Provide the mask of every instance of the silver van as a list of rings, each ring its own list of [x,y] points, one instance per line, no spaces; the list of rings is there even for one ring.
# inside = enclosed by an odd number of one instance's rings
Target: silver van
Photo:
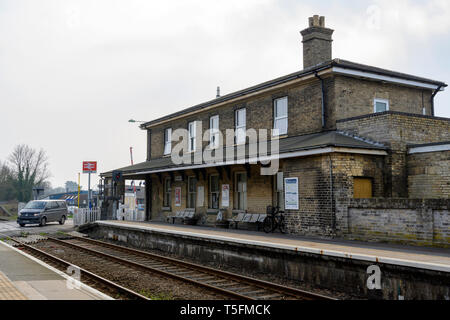
[[[27,203],[27,205],[21,210],[20,210],[17,222],[22,228],[27,224],[38,224],[41,226],[45,226],[49,222],[59,222],[59,224],[63,225],[68,216],[68,212],[66,202],[62,200],[35,200]]]

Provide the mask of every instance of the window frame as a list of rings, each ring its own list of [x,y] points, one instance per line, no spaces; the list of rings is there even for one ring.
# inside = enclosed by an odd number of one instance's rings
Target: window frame
[[[374,98],[373,107],[374,113],[378,113],[389,111],[390,107],[389,99],[384,99]],[[376,104],[379,103],[385,103],[386,105],[386,110],[384,111],[379,111],[377,112],[377,108]]]
[[[46,209],[51,210],[58,208],[60,206],[56,203],[58,202],[53,201],[49,201],[49,203],[48,201],[45,207]]]
[[[288,133],[288,124],[289,108],[288,104],[289,100],[288,101],[288,96],[284,96],[284,97],[277,98],[273,100],[273,129],[272,134],[274,137],[287,135]],[[277,117],[277,102],[281,100],[286,100],[286,114],[285,116]],[[278,120],[285,120],[286,122],[286,132],[280,132],[279,134],[275,134],[276,124]]]
[[[187,208],[191,209],[195,209],[196,207],[197,188],[197,182],[198,182],[195,176],[190,176],[188,177],[187,190]],[[195,180],[194,190],[192,193],[190,190],[190,184],[192,179]],[[190,195],[192,194],[194,195],[193,200],[193,207],[190,199]]]
[[[163,207],[170,208],[171,206],[171,193],[172,189],[171,182],[171,178],[169,177],[165,177],[163,181],[164,185],[163,186]],[[166,203],[166,195],[168,200]],[[169,187],[167,190],[167,185],[169,185]]]
[[[235,110],[235,144],[237,145],[246,143],[246,108],[244,107],[245,108],[240,108]],[[243,125],[239,125],[238,123],[239,119],[239,112],[244,112],[244,123]],[[238,129],[243,129],[244,133],[244,137],[243,141],[238,141],[238,133],[240,130]]]
[[[220,143],[219,139],[220,129],[220,119],[219,115],[213,115],[215,116],[211,116],[209,120],[210,136],[209,138],[210,146],[211,149],[215,149],[219,148]],[[215,119],[217,119],[217,128],[215,128],[212,126],[214,118]],[[214,144],[213,141],[213,137],[214,139]]]
[[[171,139],[172,133],[172,129],[171,127],[169,128],[164,129],[164,156],[170,155],[172,151]],[[170,132],[169,137],[170,135],[169,140],[167,140],[168,136],[167,132]],[[168,145],[170,150],[167,153],[167,147]]]
[[[192,121],[188,123],[188,151],[191,152],[195,152],[196,150],[196,141],[197,137],[196,136],[197,123],[196,121]],[[191,135],[191,124],[193,127],[193,135]]]
[[[220,209],[220,178],[218,174],[212,174],[209,176],[209,180],[208,201],[208,208],[211,209]],[[212,189],[212,185],[211,181],[213,177],[217,177],[217,190],[213,192]],[[217,194],[217,208],[214,208],[212,202],[213,194]]]
[[[243,211],[247,210],[247,205],[248,181],[247,172],[243,171],[239,171],[234,173],[234,209],[239,211]],[[238,175],[242,175],[241,174],[245,176],[245,191],[239,191],[238,184]],[[243,193],[244,198],[243,201],[243,208],[239,208],[239,193]]]

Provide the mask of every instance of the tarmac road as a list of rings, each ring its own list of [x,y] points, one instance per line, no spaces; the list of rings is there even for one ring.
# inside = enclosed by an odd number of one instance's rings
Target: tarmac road
[[[16,221],[4,221],[0,220],[0,233],[6,235],[10,236],[19,235],[23,232],[32,234],[47,233],[55,233],[59,231],[71,231],[74,229],[73,224],[73,219],[67,219],[64,225],[61,225],[57,222],[52,222],[43,227],[39,227],[39,225],[27,225],[24,227],[19,226]]]

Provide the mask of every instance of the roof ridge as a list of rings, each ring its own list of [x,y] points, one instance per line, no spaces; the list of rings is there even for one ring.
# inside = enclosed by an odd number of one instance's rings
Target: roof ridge
[[[349,131],[343,131],[337,130],[336,133],[339,134],[361,141],[367,143],[371,144],[378,147],[386,147],[384,144],[373,140],[369,138],[360,136],[353,133]]]
[[[356,62],[349,60],[338,58],[334,58],[331,62],[332,65],[351,68],[355,68],[355,69],[359,67],[363,69],[367,69],[371,71],[368,72],[381,73],[390,73],[397,77],[410,78],[414,78],[418,81],[422,81],[442,85],[443,87],[447,87],[447,84],[441,81],[435,80],[421,76],[417,76],[412,74],[401,71],[397,71],[390,68],[381,67],[363,63]]]

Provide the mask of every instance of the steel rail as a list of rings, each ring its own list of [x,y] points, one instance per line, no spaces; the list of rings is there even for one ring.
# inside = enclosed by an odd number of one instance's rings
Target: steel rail
[[[250,300],[254,300],[254,298],[240,294],[236,292],[214,286],[208,284],[203,282],[198,281],[178,275],[174,273],[165,271],[133,261],[125,259],[96,250],[84,247],[67,241],[54,238],[48,236],[48,240],[67,246],[71,247],[75,249],[84,251],[102,258],[106,258],[114,261],[120,264],[124,264],[134,268],[139,268],[165,276],[186,282],[212,290],[220,293],[237,299]]]
[[[125,253],[132,254],[150,259],[158,260],[167,263],[179,266],[190,270],[197,271],[221,278],[230,280],[260,288],[273,293],[277,293],[284,296],[292,297],[303,300],[336,300],[335,298],[281,285],[271,282],[261,280],[213,268],[160,255],[140,250],[117,245],[101,241],[83,237],[71,236],[75,239],[82,242],[90,243],[95,245],[112,249]],[[242,299],[256,299],[254,298],[215,286],[209,285],[203,282],[197,281],[147,266],[137,263],[139,266],[152,269],[159,273],[163,272],[169,276],[174,276],[181,280],[190,282],[194,281],[194,283],[202,286],[206,286],[211,289],[217,291],[221,291],[226,294],[230,294]],[[77,248],[81,248],[103,254],[99,251],[75,245]],[[123,259],[112,256],[115,259]],[[70,243],[65,241],[63,243]]]
[[[51,261],[57,265],[62,267],[66,269],[70,266],[77,268],[80,272],[80,280],[84,277],[97,284],[100,284],[100,286],[106,286],[124,295],[136,300],[152,300],[144,296],[120,285],[82,268],[39,249],[34,247],[12,238],[8,236],[7,239],[16,243],[27,250],[32,252],[34,257],[43,257]]]

